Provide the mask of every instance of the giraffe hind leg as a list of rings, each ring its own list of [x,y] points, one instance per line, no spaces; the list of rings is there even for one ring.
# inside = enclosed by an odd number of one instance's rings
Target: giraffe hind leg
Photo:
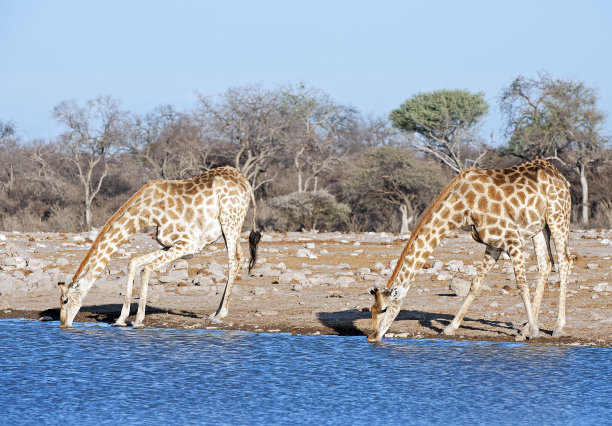
[[[533,242],[538,264],[538,280],[532,306],[532,315],[537,326],[541,302],[546,282],[549,275],[552,269],[553,262],[551,257],[549,243],[550,233],[541,232],[533,237]],[[528,333],[528,323],[526,323],[521,333],[526,336]]]
[[[240,233],[248,205],[248,200],[246,204],[241,210],[232,214],[225,213],[220,216],[220,221],[227,248],[228,260],[228,280],[219,306],[215,314],[210,316],[209,320],[214,322],[226,317],[229,311],[229,301],[231,296],[232,288],[239,270],[244,260],[244,256],[240,244]]]
[[[557,255],[559,266],[559,274],[560,282],[558,308],[558,316],[556,324],[553,331],[553,337],[558,337],[562,335],[566,320],[565,314],[566,304],[566,294],[568,278],[572,262],[569,251],[568,236],[568,232],[564,232],[561,230],[552,230],[554,240],[557,251]]]

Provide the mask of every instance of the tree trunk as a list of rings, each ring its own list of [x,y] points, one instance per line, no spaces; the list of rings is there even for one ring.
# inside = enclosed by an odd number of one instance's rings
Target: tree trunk
[[[409,227],[410,223],[412,222],[413,218],[408,216],[408,211],[409,211],[408,207],[404,204],[401,204],[399,209],[401,214],[401,224],[400,233],[402,234],[406,234],[410,232]]]
[[[588,194],[588,182],[586,176],[586,169],[585,165],[581,163],[579,166],[580,180],[582,191],[582,224],[586,227],[588,224],[589,217]]]
[[[89,230],[92,230],[92,219],[91,202],[86,201],[85,212],[85,217],[86,225]]]

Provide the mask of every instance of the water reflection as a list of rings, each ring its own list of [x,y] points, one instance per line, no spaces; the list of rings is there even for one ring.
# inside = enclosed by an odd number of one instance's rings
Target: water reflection
[[[363,337],[260,335],[238,332],[118,329],[107,326],[80,326],[71,330],[60,330],[56,324],[22,320],[1,320],[0,325],[0,354],[4,362],[0,378],[4,388],[0,396],[0,413],[7,423],[74,422],[134,423],[168,422],[179,423],[400,423],[409,424],[432,423],[590,423],[607,417],[612,399],[612,350],[599,348],[550,347],[525,344],[432,340],[389,340],[377,345],[368,344]]]

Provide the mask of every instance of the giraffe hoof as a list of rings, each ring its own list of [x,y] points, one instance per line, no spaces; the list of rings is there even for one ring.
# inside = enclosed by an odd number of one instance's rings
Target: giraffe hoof
[[[222,320],[218,318],[218,317],[214,315],[210,315],[206,320],[208,323],[213,324],[221,324],[222,322]]]
[[[450,336],[454,335],[456,331],[456,329],[452,327],[451,326],[450,324],[443,329],[443,334]]]
[[[525,335],[521,333],[520,333],[515,336],[515,341],[520,342],[525,341],[526,339]]]
[[[559,330],[555,329],[552,334],[553,339],[554,338],[557,338],[563,336],[564,334],[563,330]]]
[[[121,322],[117,321],[112,324],[111,325],[111,326],[116,327],[126,327],[126,323],[125,322]]]
[[[132,323],[132,328],[135,329],[139,329],[144,328],[144,324],[142,323]]]
[[[536,339],[540,337],[540,334],[538,329],[536,328],[535,330],[530,332],[529,335],[529,339]]]

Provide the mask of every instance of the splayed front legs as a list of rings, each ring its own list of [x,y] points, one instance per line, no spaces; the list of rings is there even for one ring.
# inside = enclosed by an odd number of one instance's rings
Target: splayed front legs
[[[124,298],[124,302],[120,316],[113,325],[118,326],[126,326],[126,320],[130,313],[130,307],[132,296],[134,280],[136,272],[143,264],[144,266],[141,276],[141,289],[136,317],[132,325],[135,329],[144,327],[143,322],[145,315],[148,285],[152,272],[162,266],[185,255],[191,254],[196,251],[194,247],[184,243],[178,243],[166,251],[158,251],[134,258],[130,262],[128,269],[128,276]]]
[[[450,324],[444,328],[443,333],[447,335],[452,335],[459,327],[464,317],[470,306],[480,292],[484,278],[487,273],[494,265],[501,254],[501,250],[488,246],[487,245],[485,252],[483,262],[477,275],[472,282],[470,290],[458,312]]]

